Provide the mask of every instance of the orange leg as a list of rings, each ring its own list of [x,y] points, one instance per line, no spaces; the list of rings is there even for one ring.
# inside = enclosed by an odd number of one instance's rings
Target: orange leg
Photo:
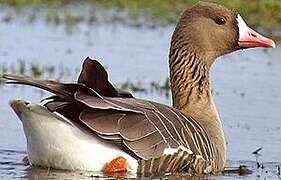
[[[108,174],[112,173],[121,172],[126,172],[127,170],[127,165],[128,167],[127,160],[121,156],[120,156],[116,158],[111,161],[105,165],[104,172]]]

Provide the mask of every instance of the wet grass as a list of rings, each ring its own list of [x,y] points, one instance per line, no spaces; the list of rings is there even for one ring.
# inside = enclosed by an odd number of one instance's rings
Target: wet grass
[[[163,1],[161,0],[116,0],[112,1],[106,0],[102,1],[94,0],[86,0],[79,4],[78,1],[70,0],[63,0],[59,1],[55,0],[0,0],[0,4],[4,5],[5,4],[18,10],[28,7],[39,7],[47,9],[47,14],[45,19],[49,22],[56,24],[64,23],[71,26],[76,25],[80,22],[87,22],[92,23],[98,20],[96,13],[96,9],[103,8],[115,9],[116,11],[110,19],[113,21],[127,21],[127,16],[123,17],[121,14],[126,14],[136,23],[129,23],[139,27],[146,22],[152,22],[163,25],[175,23],[178,17],[183,10],[195,4],[198,0],[176,0],[178,1],[168,0]],[[280,0],[254,0],[250,1],[240,0],[217,0],[216,2],[238,10],[247,20],[255,28],[259,27],[263,31],[274,36],[281,37],[281,30],[280,26],[281,22],[281,4]],[[31,22],[35,20],[39,16],[41,11],[36,8],[31,13],[29,10],[27,19]],[[6,15],[1,20],[8,23],[14,19],[13,13],[7,11]],[[77,10],[77,6],[81,5],[88,8],[85,12]],[[146,19],[140,22],[138,20],[140,17]],[[65,9],[64,7],[69,7]]]
[[[28,61],[20,59],[14,64],[10,64],[4,63],[0,64],[0,87],[4,84],[4,80],[1,78],[3,74],[14,74],[27,75],[39,79],[50,79],[55,80],[61,82],[75,82],[78,74],[80,73],[79,67],[72,69],[65,67],[62,63],[57,66],[53,65],[44,65],[32,63],[27,63]],[[152,94],[156,93],[169,99],[170,93],[169,81],[167,77],[166,82],[160,82],[152,81],[148,84],[140,81],[133,82],[131,81],[127,81],[115,84],[119,88],[135,93],[139,93],[147,95],[148,94]]]
[[[67,80],[71,80],[72,74],[73,71],[66,67],[61,63],[57,66],[51,65],[43,65],[32,63],[26,63],[28,62],[22,59],[19,59],[16,64],[10,64],[4,63],[0,64],[0,76],[1,76],[6,73],[11,74],[15,74],[28,75],[37,78],[49,79],[50,78],[58,81]],[[73,73],[78,74],[79,70],[77,67]]]

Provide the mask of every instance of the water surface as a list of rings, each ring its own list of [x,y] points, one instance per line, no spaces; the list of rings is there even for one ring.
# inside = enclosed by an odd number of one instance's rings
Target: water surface
[[[128,81],[140,83],[146,88],[152,81],[164,83],[168,75],[168,68],[167,59],[170,37],[173,27],[169,26],[151,28],[126,26],[121,23],[105,23],[91,24],[81,23],[73,28],[70,34],[63,25],[50,26],[43,21],[37,21],[31,24],[16,20],[9,23],[0,22],[0,65],[7,66],[9,70],[16,69],[19,60],[24,61],[27,65],[34,64],[41,66],[53,66],[57,69],[65,69],[61,81],[75,81],[82,60],[88,56],[99,59],[107,68],[111,81],[118,84]],[[244,164],[249,166],[254,173],[246,176],[230,175],[208,178],[213,179],[278,179],[278,167],[281,163],[281,127],[280,118],[281,96],[280,92],[281,86],[281,48],[274,49],[254,49],[236,52],[219,59],[212,68],[211,80],[216,102],[224,127],[228,145],[228,166],[237,166]],[[21,98],[35,102],[48,95],[36,89],[10,85],[11,86],[0,86],[0,178],[6,179],[19,178],[31,179],[40,177],[76,179],[77,178],[90,179],[103,175],[93,172],[73,172],[24,167],[20,162],[26,153],[26,143],[21,123],[8,105],[9,99]],[[160,102],[170,105],[170,99],[163,94],[155,93],[140,93],[134,93],[135,96]],[[258,161],[264,168],[257,168],[256,159],[252,152],[262,147]],[[50,77],[55,79],[60,76],[57,70],[54,76]],[[49,74],[43,77],[48,78]]]

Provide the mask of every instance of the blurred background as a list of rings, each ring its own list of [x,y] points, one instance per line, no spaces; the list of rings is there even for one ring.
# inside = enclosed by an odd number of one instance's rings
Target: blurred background
[[[87,56],[98,59],[105,66],[108,71],[110,79],[116,86],[130,91],[137,97],[156,101],[171,105],[168,81],[168,53],[171,34],[178,17],[183,10],[193,5],[198,1],[192,0],[116,0],[112,1],[84,0],[0,0],[0,76],[4,73],[25,74],[44,79],[52,79],[65,82],[71,82],[75,81],[79,72],[81,63]],[[251,27],[261,33],[274,39],[278,47],[274,49],[252,49],[236,52],[221,58],[214,64],[211,74],[212,88],[225,130],[228,146],[228,166],[245,164],[256,169],[249,178],[263,177],[280,178],[281,150],[281,115],[280,111],[281,103],[281,49],[278,45],[281,39],[281,0],[241,0],[229,1],[217,0],[217,2],[237,10]],[[21,158],[26,154],[25,139],[21,124],[8,105],[10,99],[20,98],[35,102],[49,95],[37,89],[10,85],[6,86],[0,82],[0,178],[7,179],[16,177],[25,178],[33,177],[41,173],[46,174],[45,170],[29,169],[21,165]],[[62,174],[67,177],[80,176],[80,173],[54,172],[54,178]],[[261,148],[257,155],[252,153]]]

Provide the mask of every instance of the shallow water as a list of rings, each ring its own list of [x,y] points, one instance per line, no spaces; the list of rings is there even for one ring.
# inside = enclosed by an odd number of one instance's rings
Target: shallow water
[[[9,23],[0,22],[0,64],[4,63],[8,66],[16,65],[18,60],[23,60],[27,63],[33,63],[41,65],[53,65],[59,68],[67,68],[70,72],[62,80],[75,80],[80,64],[85,57],[89,56],[99,59],[107,68],[111,81],[117,84],[127,81],[138,82],[148,85],[151,81],[164,82],[168,76],[167,57],[171,32],[174,28],[170,26],[151,28],[141,27],[137,28],[126,26],[120,23],[102,23],[89,25],[82,23],[72,29],[70,35],[63,25],[55,26],[49,26],[43,21],[37,21],[31,24],[20,21],[13,21]],[[222,119],[228,144],[228,166],[248,165],[254,173],[246,176],[230,175],[207,178],[214,179],[278,179],[278,167],[281,163],[281,127],[280,118],[281,96],[280,92],[281,86],[281,48],[267,50],[259,49],[254,49],[233,53],[218,60],[212,68],[211,80],[216,102]],[[8,105],[9,99],[21,98],[31,101],[37,102],[48,95],[32,88],[25,88],[17,86],[0,86],[0,177],[4,179],[20,178],[35,179],[39,177],[76,179],[77,178],[90,179],[103,175],[92,172],[79,172],[59,171],[36,168],[28,168],[21,165],[21,160],[26,151],[24,132],[19,121]],[[136,93],[135,96],[170,104],[170,100],[163,95],[155,93]],[[258,163],[263,164],[264,169],[256,167],[256,157],[251,153],[260,147],[263,147],[258,158]],[[189,177],[182,175],[165,177],[168,178]]]

